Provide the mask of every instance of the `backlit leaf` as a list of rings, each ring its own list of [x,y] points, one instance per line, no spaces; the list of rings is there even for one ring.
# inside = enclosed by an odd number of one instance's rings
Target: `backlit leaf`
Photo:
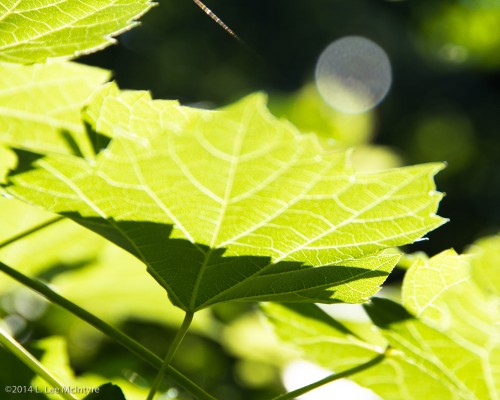
[[[25,64],[40,63],[49,58],[71,58],[96,51],[114,43],[113,37],[131,28],[138,23],[134,21],[151,8],[153,4],[150,0],[5,0],[0,3],[0,61]]]
[[[460,381],[461,398],[482,399],[500,399],[500,298],[473,279],[472,263],[476,272],[482,270],[493,272],[492,266],[468,256],[459,256],[451,250],[440,254],[427,261],[420,260],[410,269],[403,285],[403,305],[420,319],[443,334],[443,338],[438,342],[419,339],[422,347],[430,347],[432,358],[442,371],[449,376],[449,381]],[[499,274],[497,263],[495,275]]]
[[[444,252],[428,260],[420,257],[409,270],[403,284],[403,298],[406,309],[390,300],[373,298],[365,307],[370,317],[389,344],[384,362],[351,377],[356,382],[374,391],[385,400],[436,398],[447,400],[467,400],[500,399],[500,298],[489,290],[489,285],[478,284],[472,275],[479,270],[488,271],[491,267],[479,254],[490,251],[489,245],[495,238],[481,240],[475,246],[474,256],[459,256],[453,251]],[[352,364],[343,364],[351,357],[353,363],[361,364],[369,360],[370,352],[383,352],[370,337],[362,339],[312,305],[287,307],[269,304],[264,306],[264,310],[280,338],[303,352],[304,357],[337,372],[344,370]]]
[[[36,161],[37,170],[14,175],[8,190],[13,195],[69,217],[108,238],[143,261],[152,275],[167,291],[173,303],[186,310],[195,311],[218,302],[228,301],[363,302],[375,293],[400,257],[386,248],[413,242],[444,222],[435,214],[441,195],[435,189],[432,176],[443,167],[438,163],[369,174],[354,173],[345,152],[323,152],[314,135],[300,134],[291,124],[274,119],[265,108],[263,95],[254,95],[222,110],[212,111],[182,107],[173,102],[153,101],[144,93],[118,92],[108,85],[88,109],[89,122],[98,133],[114,138],[94,161],[72,156],[53,155]]]
[[[81,119],[81,109],[91,94],[96,89],[109,78],[109,72],[99,69],[68,62],[43,65],[23,66],[4,63],[0,63],[0,142],[8,145],[37,153],[81,154],[88,156],[92,154],[91,144],[86,135]]]

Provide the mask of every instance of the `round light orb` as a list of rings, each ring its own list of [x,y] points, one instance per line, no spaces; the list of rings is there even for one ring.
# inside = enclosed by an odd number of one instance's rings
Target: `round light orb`
[[[380,103],[389,91],[392,81],[392,71],[390,61],[384,50],[371,40],[357,36],[348,36],[335,41],[325,48],[318,60],[315,72],[316,85],[320,94],[327,103],[336,110],[349,114],[359,114],[370,110]]]

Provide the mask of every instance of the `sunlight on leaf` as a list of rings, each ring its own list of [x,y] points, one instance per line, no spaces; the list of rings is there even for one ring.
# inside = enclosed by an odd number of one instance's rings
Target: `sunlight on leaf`
[[[113,37],[137,25],[136,20],[155,4],[148,0],[22,0],[4,0],[0,5],[0,61],[4,61],[23,64],[40,63],[49,58],[71,58],[99,50],[115,42]]]
[[[406,309],[390,300],[375,298],[365,306],[369,316],[390,345],[383,363],[351,377],[356,382],[372,390],[386,400],[437,398],[445,400],[469,400],[498,399],[500,392],[500,298],[489,290],[489,286],[479,284],[472,278],[471,264],[475,270],[487,270],[492,267],[477,255],[480,249],[490,250],[489,246],[496,238],[480,240],[474,247],[476,256],[459,256],[453,251],[446,251],[428,260],[420,257],[409,270],[403,285],[403,298]],[[351,362],[361,364],[370,355],[362,353],[379,351],[372,339],[357,337],[343,325],[312,305],[290,306],[268,304],[262,307],[279,338],[294,348],[302,351],[303,357],[313,361],[324,367],[337,372],[346,369],[345,360],[359,356]]]
[[[0,63],[0,142],[8,145],[37,153],[45,152],[65,154],[82,154],[88,157],[92,152],[91,145],[86,135],[81,119],[81,109],[92,92],[108,79],[111,74],[107,71],[72,63],[57,63],[45,65],[23,66]]]
[[[500,276],[499,272],[500,258],[500,235],[482,238],[474,244],[467,252],[474,255],[472,262],[472,275],[477,284],[487,292],[493,294],[498,297],[500,297]]]
[[[304,358],[313,360],[322,366],[331,370],[338,371],[354,367],[368,361],[384,351],[384,346],[368,342],[341,323],[335,320],[315,305],[311,304],[297,304],[299,305],[267,303],[261,306],[267,318],[272,324],[275,331],[281,340],[300,350]]]
[[[459,256],[451,250],[431,258],[428,262],[419,261],[409,270],[403,286],[403,304],[424,322],[442,332],[446,336],[433,348],[434,357],[441,370],[450,376],[449,381],[460,381],[457,387],[463,392],[463,398],[483,399],[487,398],[496,399],[500,398],[500,298],[479,285],[472,277],[471,256]],[[475,270],[492,268],[482,260],[474,261]],[[495,264],[496,271],[494,275],[498,275],[498,264]],[[484,242],[478,242],[478,246],[485,246]]]
[[[143,261],[152,275],[167,291],[173,303],[182,309],[194,311],[224,301],[363,302],[376,293],[400,256],[385,249],[413,242],[445,221],[435,213],[442,194],[436,192],[432,177],[443,167],[439,163],[397,169],[371,174],[354,173],[347,154],[323,152],[314,135],[301,134],[289,123],[277,120],[268,113],[263,95],[253,95],[223,110],[211,111],[182,107],[173,102],[153,101],[143,92],[119,92],[109,84],[88,109],[88,121],[99,134],[112,137],[111,143],[93,161],[77,157],[52,155],[36,161],[37,170],[14,174],[8,190],[12,195],[67,216],[111,240]]]

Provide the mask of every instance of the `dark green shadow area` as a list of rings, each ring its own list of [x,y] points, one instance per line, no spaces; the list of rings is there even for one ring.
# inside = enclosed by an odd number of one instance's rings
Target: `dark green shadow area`
[[[43,400],[47,399],[41,387],[38,391],[31,383],[35,376],[33,372],[15,356],[0,346],[0,399],[5,400]],[[41,350],[34,348],[28,348],[32,355],[38,359],[44,354]]]
[[[109,383],[105,383],[107,384],[102,385],[98,388],[94,389],[95,390],[82,400],[126,400],[126,399],[121,389],[116,385]]]
[[[44,157],[41,154],[34,152],[13,147],[9,147],[12,145],[6,144],[6,146],[10,148],[16,155],[18,161],[16,167],[9,171],[9,178],[29,171],[37,168],[36,163],[39,160]]]
[[[335,303],[339,301],[331,298],[335,291],[335,286],[363,279],[388,276],[388,272],[355,267],[335,266],[314,267],[302,263],[285,261],[273,264],[271,258],[266,256],[224,256],[226,249],[211,249],[205,245],[171,237],[173,225],[144,221],[119,221],[94,217],[83,217],[73,211],[61,214],[104,237],[135,256],[147,265],[147,269],[160,285],[166,289],[173,304],[185,310],[196,311],[216,303],[231,301],[262,301]]]
[[[92,126],[90,122],[84,120],[85,131],[89,140],[92,145],[94,153],[97,154],[102,150],[106,148],[110,142],[111,138],[96,131]]]
[[[329,315],[320,308],[314,304],[297,304],[283,303],[280,305],[303,317],[308,319],[312,319],[327,325],[343,334],[347,335],[358,336],[342,324]]]
[[[393,301],[388,299],[373,297],[370,302],[363,305],[370,318],[375,324],[383,329],[388,329],[392,325],[416,318],[408,312],[404,307]]]

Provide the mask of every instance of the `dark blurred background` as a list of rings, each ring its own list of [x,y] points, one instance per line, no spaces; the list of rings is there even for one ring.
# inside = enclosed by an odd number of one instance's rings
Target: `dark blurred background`
[[[206,0],[206,4],[243,40],[235,40],[189,0],[161,0],[159,5],[143,18],[141,26],[119,37],[119,45],[85,58],[83,62],[112,69],[121,88],[150,90],[155,98],[175,98],[185,104],[224,105],[254,91],[264,91],[270,94],[293,94],[313,79],[315,64],[321,52],[330,42],[347,35],[365,36],[380,45],[389,55],[393,70],[393,86],[384,102],[375,110],[376,128],[375,143],[391,146],[403,159],[404,164],[445,160],[449,167],[437,177],[438,188],[448,194],[442,203],[440,214],[451,219],[449,223],[429,236],[431,240],[417,244],[412,250],[424,250],[432,254],[450,247],[460,251],[477,237],[497,232],[500,226],[500,6],[497,0],[456,1],[446,0],[420,1],[344,0],[250,0],[228,1]]]

